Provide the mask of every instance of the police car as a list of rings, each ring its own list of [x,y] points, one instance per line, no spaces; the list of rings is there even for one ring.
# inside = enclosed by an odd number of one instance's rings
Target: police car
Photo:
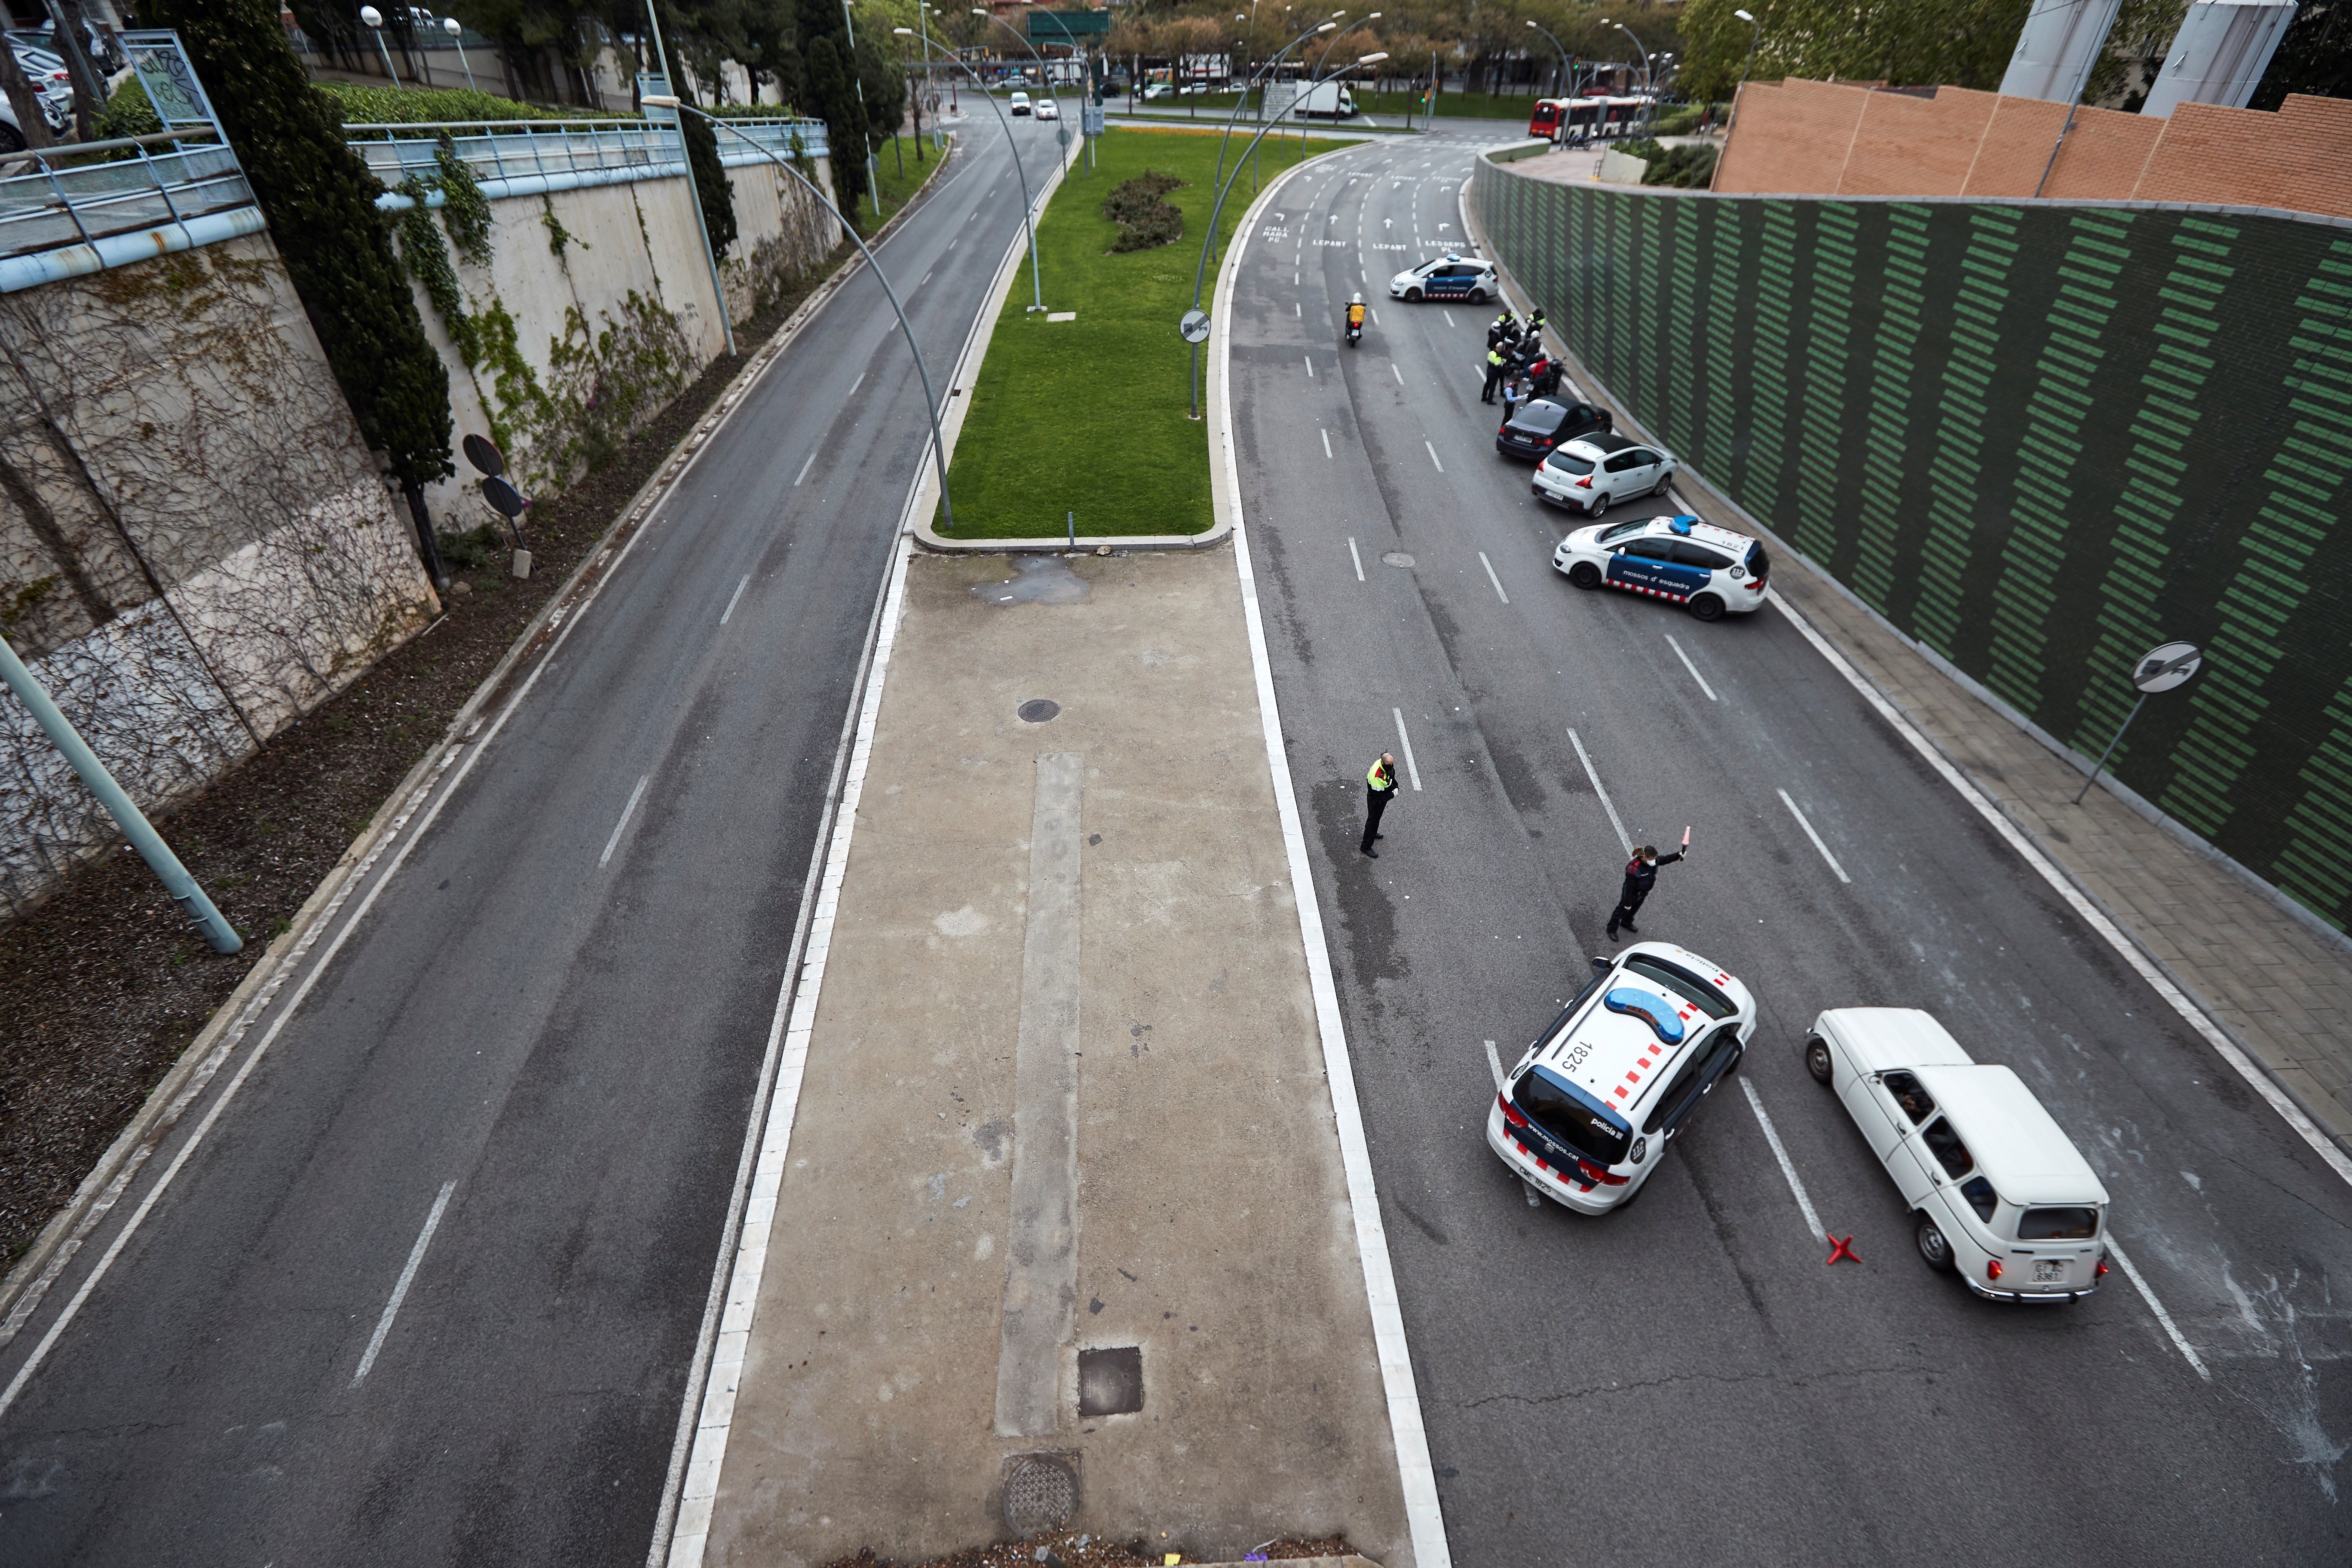
[[[1605,586],[1685,605],[1697,619],[1712,622],[1727,613],[1750,613],[1762,605],[1769,561],[1761,542],[1687,516],[1664,517],[1582,528],[1569,534],[1556,549],[1552,565],[1580,589]]]
[[[1625,948],[1614,960],[1595,957],[1593,978],[1530,1046],[1497,1091],[1486,1125],[1487,1144],[1530,1189],[1578,1212],[1599,1215],[1629,1202],[1661,1163],[1665,1147],[1684,1129],[1705,1098],[1736,1068],[1757,1025],[1758,1006],[1745,985],[1709,961],[1669,942],[1642,942]]]
[[[1391,296],[1408,300],[1465,299],[1478,304],[1500,294],[1495,267],[1482,259],[1449,254],[1393,276],[1388,288]]]

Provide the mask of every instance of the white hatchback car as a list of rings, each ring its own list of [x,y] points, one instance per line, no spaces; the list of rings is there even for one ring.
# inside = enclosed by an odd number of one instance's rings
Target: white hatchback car
[[[1931,1014],[1909,1008],[1858,1007],[1823,1011],[1804,1045],[1804,1060],[1811,1076],[1833,1089],[1913,1210],[1917,1249],[1931,1268],[1957,1272],[1979,1296],[2013,1302],[2063,1302],[2093,1293],[2108,1269],[2104,1257],[2108,1194],[2073,1143],[2011,1068],[1976,1063]]]
[[[1704,1098],[1736,1067],[1755,1027],[1759,1010],[1746,986],[1713,963],[1674,944],[1644,941],[1623,949],[1615,959],[1594,958],[1595,974],[1528,1049],[1506,1078],[1486,1119],[1487,1144],[1528,1187],[1573,1210],[1595,1215],[1623,1205],[1640,1190]]]
[[[1761,542],[1685,515],[1589,527],[1571,531],[1556,549],[1552,565],[1580,589],[1609,587],[1684,605],[1699,620],[1712,622],[1729,613],[1750,613],[1761,606],[1770,564]]]
[[[1538,499],[1598,518],[1616,500],[1644,496],[1664,496],[1680,466],[1671,452],[1604,429],[1573,438],[1548,454],[1532,477],[1532,493]]]
[[[1059,121],[1057,102],[1050,98],[1037,100],[1034,108],[1034,117],[1040,121]]]

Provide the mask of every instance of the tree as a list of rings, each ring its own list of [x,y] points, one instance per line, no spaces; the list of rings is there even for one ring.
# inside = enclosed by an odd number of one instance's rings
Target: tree
[[[836,203],[845,213],[853,213],[866,190],[865,127],[855,92],[845,71],[835,37],[822,35],[808,42],[804,34],[802,48],[808,81],[811,111],[826,122]]]
[[[1683,25],[1686,58],[1679,75],[1684,92],[1694,100],[1710,101],[1731,97],[1748,55],[1752,29],[1733,13],[1746,7],[1757,17],[1752,80],[1771,81],[1786,77],[1885,82],[1891,85],[1949,85],[1990,90],[1997,89],[2032,0],[1691,0]]]
[[[2251,101],[2252,109],[2275,110],[2290,92],[2333,98],[2352,98],[2352,0],[2304,0]]]
[[[454,472],[449,448],[451,416],[446,370],[426,337],[405,275],[394,255],[389,223],[373,203],[383,188],[342,138],[341,110],[327,95],[312,89],[269,0],[145,0],[142,19],[177,29],[236,154],[289,272],[366,441],[388,455],[392,473],[403,488],[436,578],[440,576],[422,486]]]

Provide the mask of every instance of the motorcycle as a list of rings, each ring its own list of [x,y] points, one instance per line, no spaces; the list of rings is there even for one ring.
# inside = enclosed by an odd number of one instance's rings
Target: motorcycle
[[[1360,322],[1347,322],[1343,328],[1343,340],[1347,346],[1353,348],[1360,346],[1363,330]]]

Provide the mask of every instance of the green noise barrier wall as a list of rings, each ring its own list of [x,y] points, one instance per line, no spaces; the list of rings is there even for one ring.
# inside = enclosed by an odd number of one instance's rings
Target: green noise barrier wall
[[[1671,195],[1543,182],[1486,164],[1469,197],[1496,248],[1582,360],[1675,453],[1890,621],[2078,752],[2095,758],[2131,707],[2130,663],[2158,642],[2186,638],[2207,649],[2206,668],[2187,689],[2150,699],[2110,766],[2130,789],[2337,926],[2352,923],[2352,528],[2341,523],[2352,461],[2352,226],[2211,209]]]

